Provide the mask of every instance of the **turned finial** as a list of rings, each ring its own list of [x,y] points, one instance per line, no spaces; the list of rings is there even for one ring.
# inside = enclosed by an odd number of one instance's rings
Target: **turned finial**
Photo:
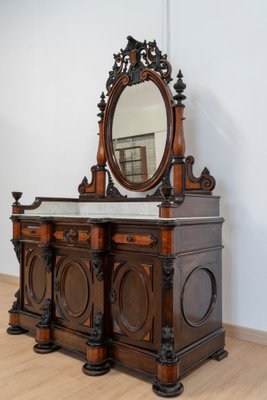
[[[175,90],[178,93],[173,97],[177,102],[177,106],[182,107],[184,107],[184,104],[181,102],[186,99],[186,97],[183,93],[186,87],[186,85],[183,81],[182,78],[184,77],[180,69],[177,75],[177,81],[173,86]]]
[[[160,188],[160,192],[164,200],[162,204],[162,205],[166,206],[170,206],[172,204],[174,188],[172,186],[166,185],[162,185]]]
[[[16,206],[20,205],[19,200],[21,197],[23,193],[21,192],[12,192],[12,195],[15,200],[16,201],[12,204],[15,206]]]
[[[104,112],[106,105],[105,99],[105,95],[103,91],[100,96],[101,100],[97,105],[97,107],[101,110],[99,111],[101,112],[96,115],[100,118],[100,122],[102,120],[104,116]]]

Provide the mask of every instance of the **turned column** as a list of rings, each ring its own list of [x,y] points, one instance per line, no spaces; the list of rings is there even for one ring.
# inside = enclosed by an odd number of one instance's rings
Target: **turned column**
[[[53,322],[54,306],[52,300],[52,265],[53,267],[52,258],[52,247],[51,243],[52,239],[52,225],[51,220],[45,218],[41,218],[41,228],[40,243],[39,247],[41,251],[42,259],[43,263],[43,267],[46,271],[46,300],[41,308],[42,312],[41,317],[39,322],[36,326],[36,340],[37,344],[33,348],[35,352],[42,354],[53,352],[59,348],[54,342],[52,320]]]
[[[47,299],[41,309],[42,313],[40,321],[36,326],[36,340],[37,344],[33,348],[35,352],[41,354],[50,353],[58,349],[60,347],[53,343],[53,335],[51,323],[52,321],[52,299]]]
[[[180,368],[180,360],[175,351],[174,336],[174,315],[173,282],[175,270],[175,239],[174,235],[175,231],[175,227],[167,223],[161,228],[161,246],[160,251],[161,255],[159,257],[161,261],[161,291],[162,295],[161,302],[162,321],[161,334],[161,346],[157,358],[157,377],[153,384],[153,391],[158,395],[164,397],[171,397],[180,395],[183,391],[183,386],[179,379],[180,375],[179,366]]]
[[[83,367],[83,372],[87,375],[95,376],[102,375],[108,372],[110,368],[110,364],[108,360],[108,350],[106,336],[105,289],[104,285],[106,281],[105,260],[105,245],[106,241],[105,239],[106,233],[105,224],[98,221],[96,221],[91,224],[91,247],[92,255],[91,264],[94,275],[97,281],[97,288],[94,317],[93,318],[93,325],[87,342],[86,343],[86,362]]]
[[[12,196],[14,197],[15,201],[12,205],[12,211],[13,215],[12,215],[11,219],[13,224],[13,234],[12,241],[16,255],[18,261],[21,268],[22,247],[21,249],[20,235],[21,225],[19,218],[14,215],[14,214],[18,214],[22,212],[21,207],[19,200],[22,196],[22,192],[12,192]],[[28,332],[28,331],[20,326],[20,317],[19,312],[21,309],[21,291],[19,288],[15,295],[16,300],[13,303],[12,307],[9,311],[9,325],[10,325],[7,329],[7,333],[12,335],[16,335],[21,334]]]

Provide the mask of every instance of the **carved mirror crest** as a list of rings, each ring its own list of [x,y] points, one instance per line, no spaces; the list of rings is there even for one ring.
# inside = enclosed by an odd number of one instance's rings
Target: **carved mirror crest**
[[[80,198],[88,199],[93,198],[122,198],[113,181],[112,175],[120,185],[130,191],[141,192],[150,191],[153,187],[159,186],[154,195],[155,199],[163,196],[167,204],[170,197],[182,197],[187,192],[195,192],[209,195],[215,186],[215,180],[206,168],[197,179],[193,174],[192,169],[195,159],[191,156],[184,158],[185,147],[183,129],[183,101],[186,97],[183,93],[186,86],[182,80],[183,76],[180,70],[176,82],[173,87],[176,93],[173,97],[168,85],[172,80],[171,76],[172,68],[167,58],[158,48],[156,42],[140,42],[128,35],[128,42],[125,49],[114,55],[114,64],[109,74],[106,84],[107,94],[102,93],[99,105],[99,142],[97,156],[97,165],[92,167],[92,180],[90,184],[85,177],[79,186]],[[170,176],[172,169],[172,183]]]

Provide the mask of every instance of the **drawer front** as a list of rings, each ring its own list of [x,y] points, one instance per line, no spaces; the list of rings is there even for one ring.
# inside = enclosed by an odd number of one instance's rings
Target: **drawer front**
[[[22,223],[21,226],[21,238],[24,239],[34,241],[40,241],[41,237],[41,226],[35,223]]]
[[[75,224],[77,225],[63,224],[55,224],[53,228],[53,241],[60,244],[76,246],[90,248],[91,246],[91,238],[90,227],[87,225],[81,225]]]
[[[146,229],[134,228],[123,228],[117,227],[119,228],[112,229],[110,237],[111,243],[112,248],[118,250],[140,251],[141,252],[154,253],[158,252],[159,236],[159,232],[155,230],[150,232]]]

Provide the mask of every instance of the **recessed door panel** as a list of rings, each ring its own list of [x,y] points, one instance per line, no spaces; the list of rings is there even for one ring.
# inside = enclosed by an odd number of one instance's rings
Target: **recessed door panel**
[[[137,342],[139,346],[150,348],[154,348],[159,341],[158,332],[160,331],[154,328],[159,325],[161,313],[160,310],[156,310],[156,304],[159,304],[158,299],[159,294],[158,269],[158,261],[155,257],[119,253],[112,256],[110,300],[111,304],[111,326],[112,334],[115,339],[126,343],[133,344]]]
[[[24,309],[36,313],[41,314],[41,308],[47,296],[48,285],[47,282],[47,274],[45,266],[41,252],[39,248],[32,246],[34,247],[24,247],[23,252],[23,263],[24,297],[23,295],[24,303]]]
[[[82,332],[87,332],[88,328],[92,326],[93,300],[93,282],[92,269],[90,260],[82,255],[62,254],[57,254],[56,259],[54,282],[55,312],[57,323]]]

